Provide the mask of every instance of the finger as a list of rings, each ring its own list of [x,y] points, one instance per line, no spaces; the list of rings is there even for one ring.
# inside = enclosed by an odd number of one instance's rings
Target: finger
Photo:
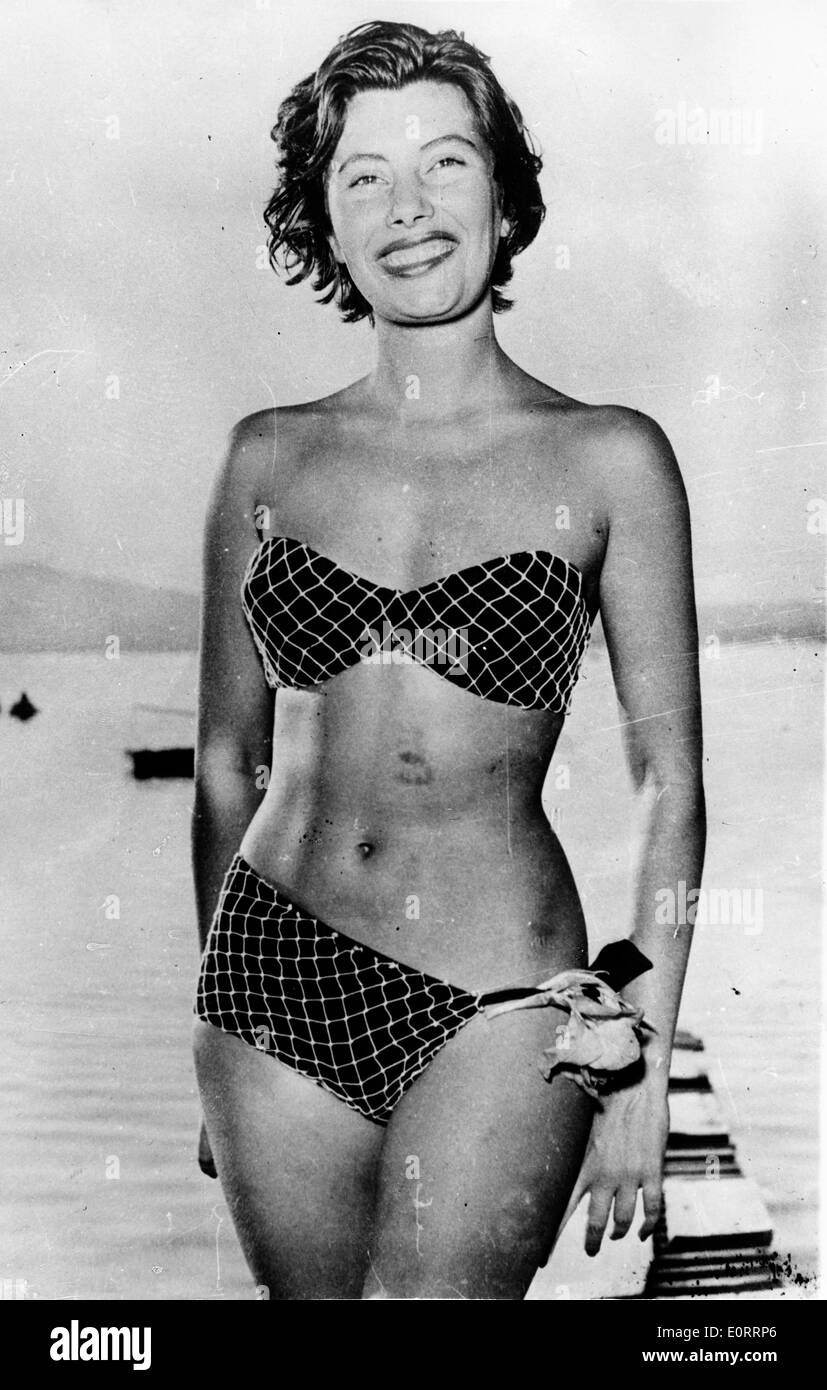
[[[586,1231],[585,1248],[587,1255],[594,1256],[599,1252],[608,1219],[614,1192],[607,1188],[592,1188]]]
[[[661,1178],[643,1183],[644,1220],[639,1230],[639,1238],[644,1241],[652,1235],[661,1213],[663,1196],[663,1187]]]
[[[581,1202],[586,1190],[586,1183],[581,1174],[573,1190],[567,1207],[560,1224],[559,1231],[562,1231]]]
[[[622,1239],[628,1232],[634,1219],[637,1200],[637,1184],[630,1183],[616,1191],[614,1205],[614,1227],[611,1234],[611,1240]]]

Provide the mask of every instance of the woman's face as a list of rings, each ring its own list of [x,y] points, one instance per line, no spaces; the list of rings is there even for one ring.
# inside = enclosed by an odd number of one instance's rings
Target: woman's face
[[[337,261],[345,264],[353,280],[377,317],[403,324],[450,320],[472,308],[487,289],[500,237],[505,231],[491,153],[477,130],[471,105],[459,87],[425,80],[395,91],[372,90],[357,94],[349,102],[344,127],[328,171],[327,200],[332,229],[330,244]]]

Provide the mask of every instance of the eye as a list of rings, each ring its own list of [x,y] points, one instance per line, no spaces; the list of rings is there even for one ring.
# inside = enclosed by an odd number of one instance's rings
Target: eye
[[[375,174],[364,174],[354,179],[349,185],[349,187],[357,187],[361,185],[365,185],[372,183],[379,182],[379,176]]]
[[[465,161],[457,157],[451,156],[445,156],[438,159],[432,167],[433,169],[437,169],[441,166],[454,165],[461,166],[465,164]]]

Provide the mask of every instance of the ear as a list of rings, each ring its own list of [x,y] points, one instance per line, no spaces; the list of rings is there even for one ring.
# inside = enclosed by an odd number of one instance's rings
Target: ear
[[[500,213],[500,228],[499,235],[502,240],[509,234],[512,229],[513,225],[512,219],[505,214],[504,207],[505,201],[503,187],[499,183],[497,186],[498,210]]]
[[[326,239],[335,260],[338,264],[342,264],[344,261],[340,245],[332,229],[332,219],[330,213],[328,198],[327,178],[326,176],[323,185],[323,192],[325,219],[328,229],[326,233]]]

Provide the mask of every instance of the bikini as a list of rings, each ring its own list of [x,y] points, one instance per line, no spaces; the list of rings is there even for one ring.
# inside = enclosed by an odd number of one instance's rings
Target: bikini
[[[478,564],[405,592],[382,586],[353,574],[304,543],[283,536],[266,539],[253,554],[242,583],[242,603],[271,688],[311,689],[362,661],[376,658],[376,634],[390,632],[398,658],[418,662],[482,698],[527,709],[567,712],[591,629],[578,568],[548,551],[523,551]],[[433,660],[435,643],[416,638],[436,632],[457,634],[452,661]]]
[[[265,539],[250,558],[241,587],[241,601],[270,687],[311,690],[364,661],[415,662],[481,698],[525,709],[567,713],[591,631],[580,570],[573,564],[546,550],[522,551],[471,566],[407,592],[376,584],[352,573],[299,540],[280,536]],[[283,1062],[377,1124],[385,1125],[404,1092],[450,1038],[488,1005],[534,993],[532,988],[474,993],[421,972],[352,939],[315,918],[257,873],[239,852],[227,870],[202,958],[195,1009],[198,1017]]]

